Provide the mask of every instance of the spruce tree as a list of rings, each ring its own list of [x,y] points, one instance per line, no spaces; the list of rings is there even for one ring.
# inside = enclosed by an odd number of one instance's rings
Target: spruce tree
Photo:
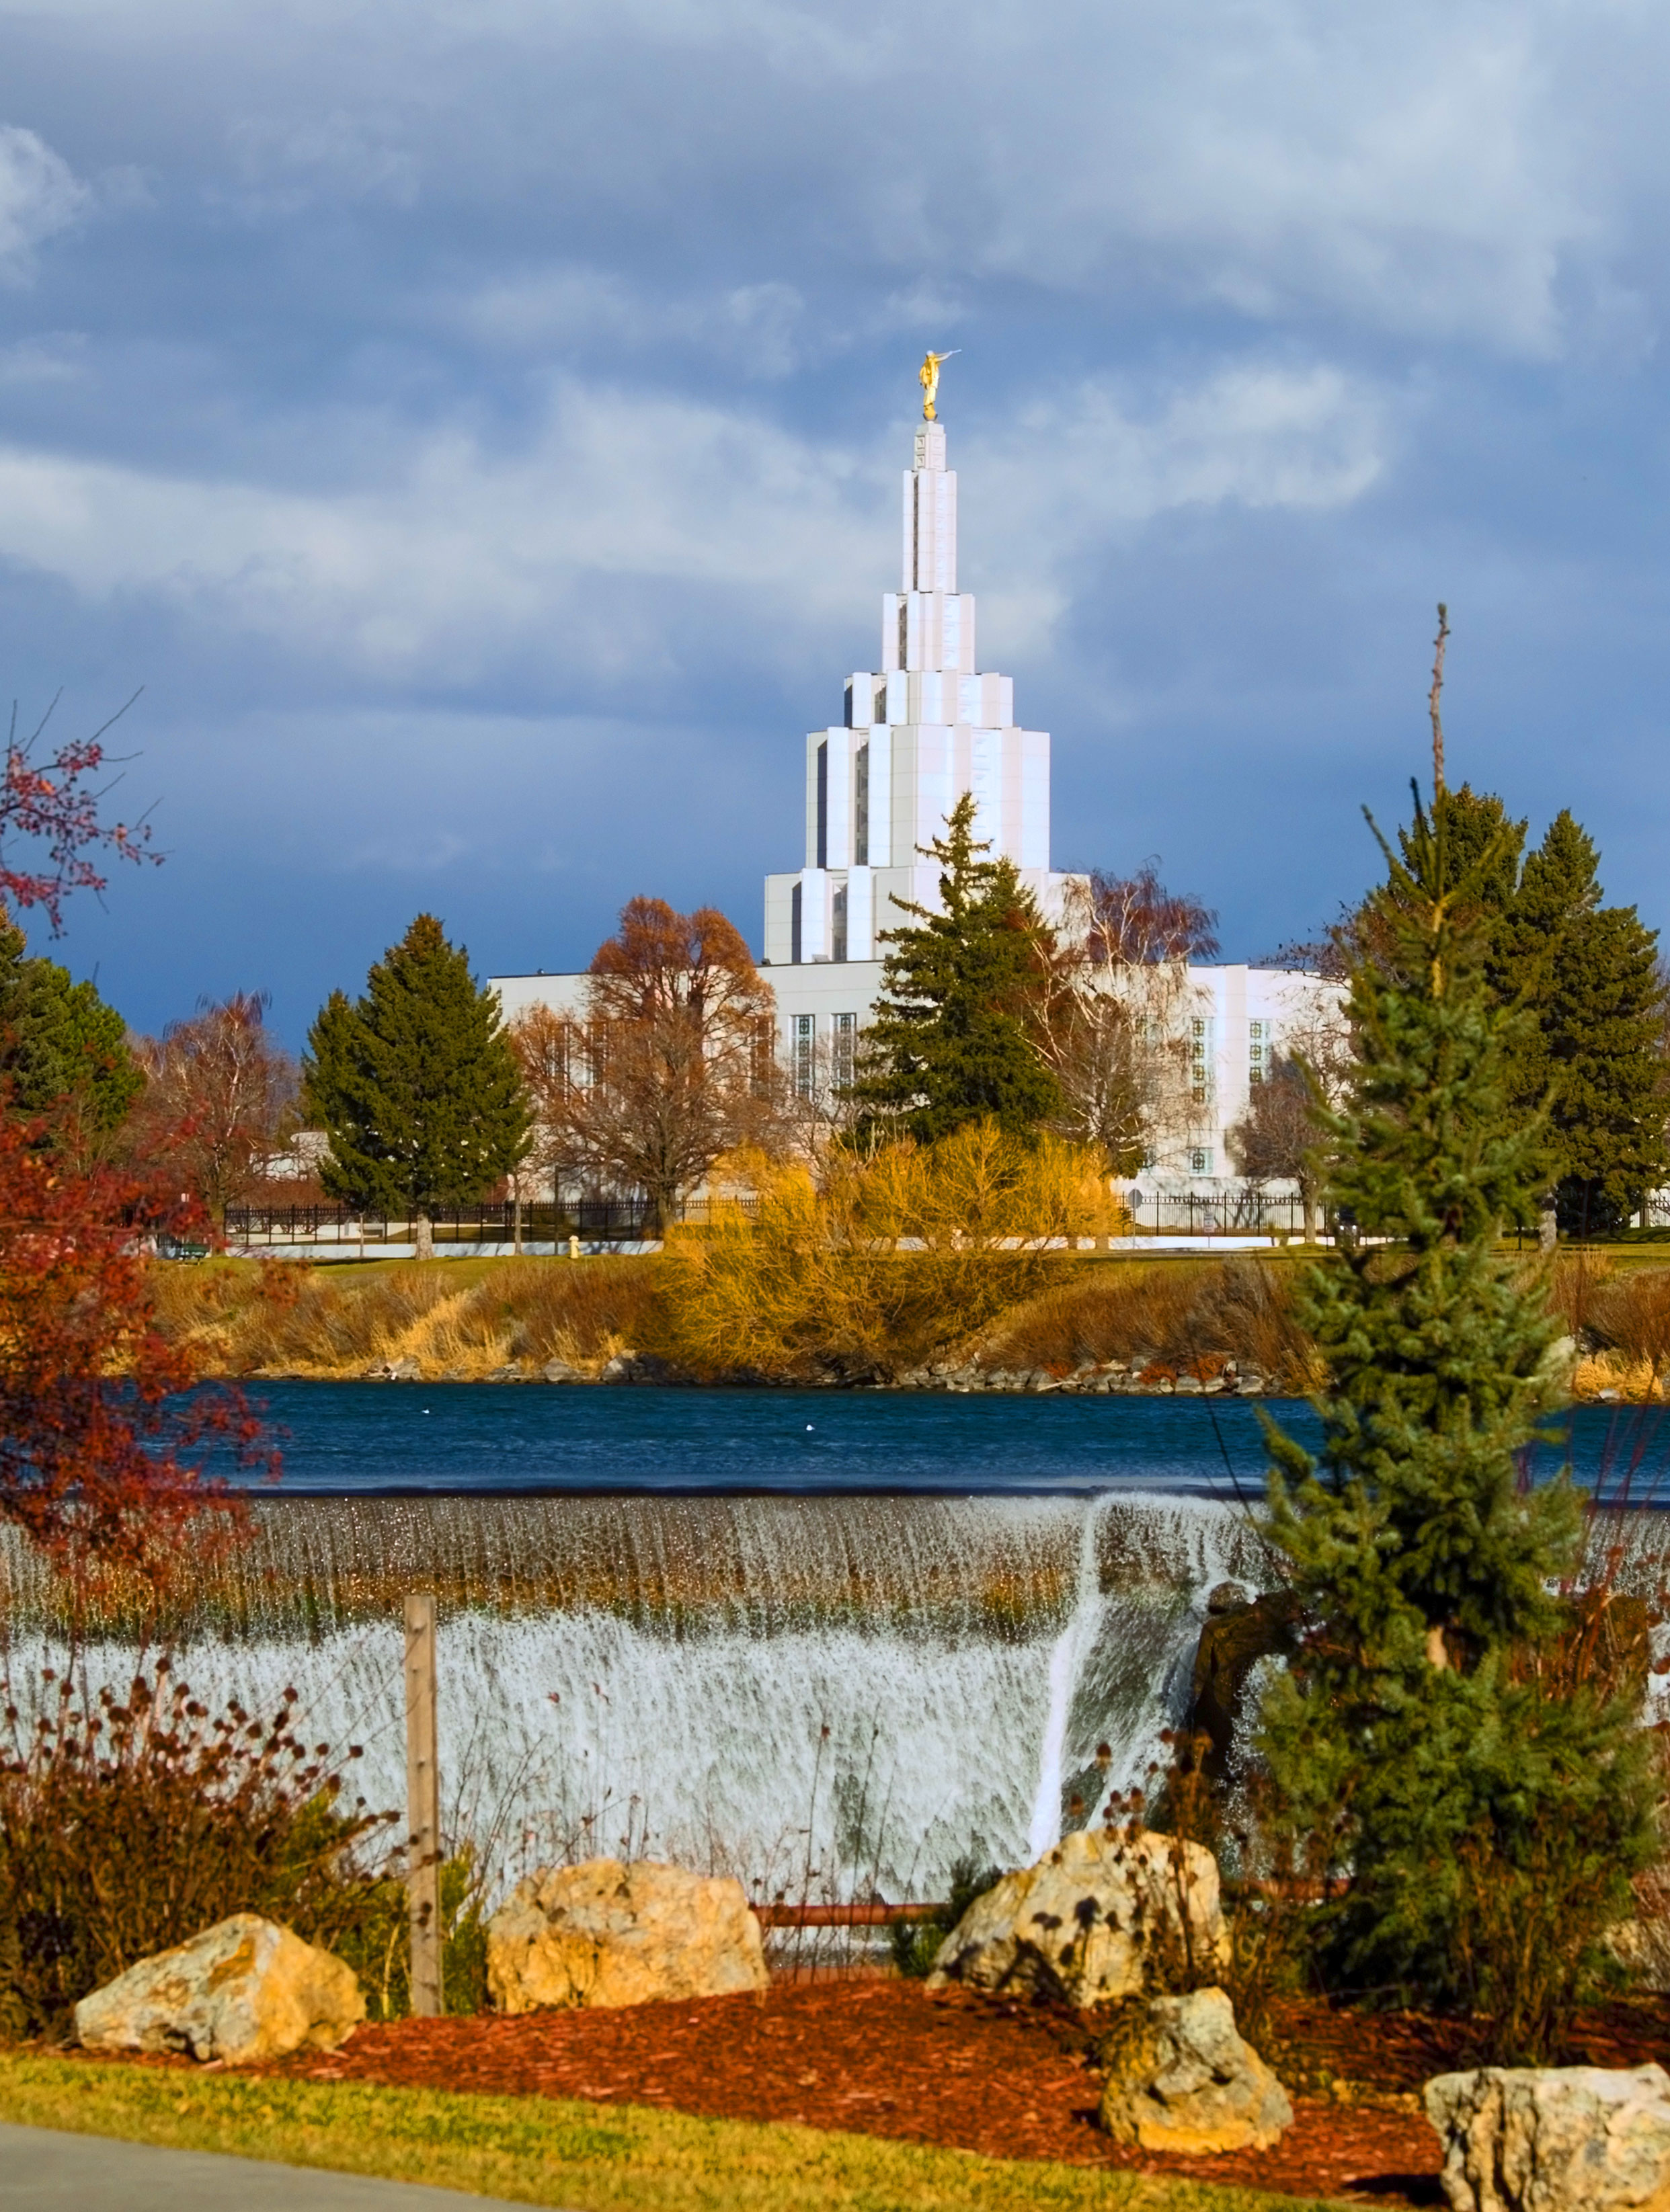
[[[430,1249],[429,1218],[438,1206],[478,1199],[511,1170],[526,1149],[530,1123],[518,1063],[501,1021],[496,995],[475,985],[465,952],[448,945],[438,920],[424,914],[369,971],[366,992],[355,1006],[334,992],[310,1030],[303,1079],[305,1104],[329,1133],[332,1149],[320,1173],[326,1192],[350,1206],[408,1216],[415,1221],[420,1257]]]
[[[1576,1568],[1581,1546],[1579,1501],[1565,1480],[1527,1489],[1519,1468],[1545,1400],[1544,1358],[1554,1330],[1543,1285],[1498,1254],[1502,1229],[1533,1217],[1545,1180],[1543,1127],[1507,1111],[1507,1074],[1527,1017],[1496,1005],[1487,982],[1484,884],[1496,848],[1459,878],[1451,869],[1442,809],[1429,821],[1420,808],[1374,914],[1385,958],[1358,953],[1349,981],[1359,1063],[1353,1099],[1327,1121],[1335,1157],[1332,1199],[1355,1213],[1361,1241],[1309,1273],[1301,1306],[1330,1378],[1317,1402],[1324,1434],[1318,1460],[1271,1425],[1271,1526],[1307,1624],[1296,1657],[1264,1700],[1261,1747],[1295,1833],[1317,1838],[1351,1883],[1334,1922],[1329,1960],[1342,1984],[1505,2009],[1503,2037],[1538,2040],[1503,1995],[1506,1971],[1475,1942],[1480,1912],[1508,1908],[1539,1942],[1556,1911],[1569,1999],[1589,1934],[1630,1909],[1629,1876],[1652,1846],[1644,1751],[1627,1704],[1562,1678],[1557,1658],[1568,1620],[1551,1589]]]
[[[1561,1224],[1580,1234],[1603,1232],[1620,1224],[1644,1191],[1662,1181],[1667,1165],[1661,1080],[1662,994],[1657,977],[1655,933],[1643,926],[1634,908],[1603,907],[1596,848],[1569,811],[1562,811],[1526,862],[1508,930],[1508,981],[1535,1016],[1534,1047],[1522,1058],[1514,1103],[1522,1111],[1541,1095],[1546,1098]]]
[[[1060,1093],[1030,1036],[1030,1001],[1039,977],[1043,925],[1009,859],[984,860],[990,846],[973,837],[974,798],[965,793],[947,819],[946,836],[918,851],[940,864],[940,908],[896,901],[914,924],[879,933],[889,950],[884,961],[881,995],[865,1039],[865,1064],[849,1095],[865,1109],[861,1131],[887,1126],[931,1143],[972,1121],[991,1118],[1008,1132],[1025,1137],[1063,1109]]]
[[[0,923],[0,1074],[9,1082],[9,1103],[14,1109],[54,1122],[52,1140],[98,1150],[119,1127],[144,1085],[144,1078],[127,1045],[125,1024],[118,1012],[103,1001],[92,981],[74,982],[63,966],[27,954],[22,932]]]

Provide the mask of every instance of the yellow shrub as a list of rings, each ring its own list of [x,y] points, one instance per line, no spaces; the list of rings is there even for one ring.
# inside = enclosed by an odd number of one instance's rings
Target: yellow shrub
[[[1039,1285],[1062,1243],[1120,1225],[1096,1154],[1048,1138],[1028,1148],[989,1122],[971,1126],[928,1148],[895,1142],[868,1156],[844,1152],[827,1163],[821,1183],[808,1167],[757,1158],[731,1163],[731,1180],[752,1183],[758,1211],[720,1206],[705,1232],[685,1232],[671,1247],[676,1275],[668,1304],[681,1355],[709,1373],[740,1368],[787,1374],[824,1364],[850,1374],[891,1370],[966,1337]]]

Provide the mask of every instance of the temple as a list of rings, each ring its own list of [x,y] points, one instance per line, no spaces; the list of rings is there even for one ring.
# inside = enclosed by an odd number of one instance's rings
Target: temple
[[[958,488],[924,364],[929,415],[915,431],[912,465],[904,474],[901,586],[883,594],[880,668],[847,679],[843,720],[806,738],[805,863],[765,878],[763,969],[774,990],[783,1055],[800,1092],[826,1096],[852,1074],[860,1033],[870,1022],[882,983],[881,934],[899,921],[899,902],[937,905],[938,867],[923,857],[963,793],[975,797],[978,836],[1014,863],[1046,919],[1059,925],[1074,877],[1051,871],[1051,738],[1016,724],[1011,678],[978,671],[974,597],[958,589]],[[1213,1192],[1234,1181],[1227,1132],[1244,1112],[1282,1040],[1312,1020],[1338,988],[1318,978],[1239,964],[1191,965],[1174,1016],[1187,1048],[1187,1123],[1168,1131],[1141,1171],[1149,1188]],[[507,1018],[540,1002],[580,1023],[587,1017],[584,973],[494,977]]]
[[[823,963],[870,963],[877,958],[876,939],[905,901],[932,907],[937,896],[937,869],[922,856],[965,792],[976,799],[978,836],[1014,863],[1046,915],[1058,911],[1064,879],[1050,872],[1050,737],[1016,726],[1011,678],[978,669],[975,598],[958,589],[958,477],[948,467],[944,426],[928,420],[917,429],[912,467],[904,474],[901,588],[883,594],[880,668],[846,679],[843,721],[807,737],[805,864],[796,872],[766,878],[764,959],[774,970]],[[781,1000],[795,981],[773,975]]]

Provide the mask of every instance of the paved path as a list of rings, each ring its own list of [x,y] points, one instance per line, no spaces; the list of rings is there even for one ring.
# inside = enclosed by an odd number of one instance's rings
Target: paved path
[[[0,2212],[445,2212],[505,2202],[451,2191],[241,2158],[146,2146],[96,2136],[0,2124]]]

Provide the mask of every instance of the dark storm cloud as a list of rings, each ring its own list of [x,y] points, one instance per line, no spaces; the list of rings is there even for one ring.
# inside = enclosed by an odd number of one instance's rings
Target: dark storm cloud
[[[1228,5],[942,6],[289,4],[254,10],[157,0],[0,7],[0,564],[11,689],[86,721],[142,679],[131,787],[157,799],[169,865],[73,917],[68,952],[145,1024],[236,985],[272,987],[290,1034],[427,904],[491,968],[580,963],[631,891],[720,901],[753,931],[764,868],[797,863],[801,732],[837,712],[842,676],[873,660],[920,349],[960,345],[942,395],[964,495],[964,584],[981,595],[982,659],[1015,673],[1024,718],[1055,733],[1057,865],[1127,866],[1149,853],[1224,910],[1227,948],[1245,957],[1314,924],[1368,872],[1358,801],[1393,813],[1421,750],[1432,601],[1452,604],[1451,759],[1538,820],[1570,803],[1602,841],[1609,888],[1658,919],[1665,681],[1663,21],[1648,7]]]

